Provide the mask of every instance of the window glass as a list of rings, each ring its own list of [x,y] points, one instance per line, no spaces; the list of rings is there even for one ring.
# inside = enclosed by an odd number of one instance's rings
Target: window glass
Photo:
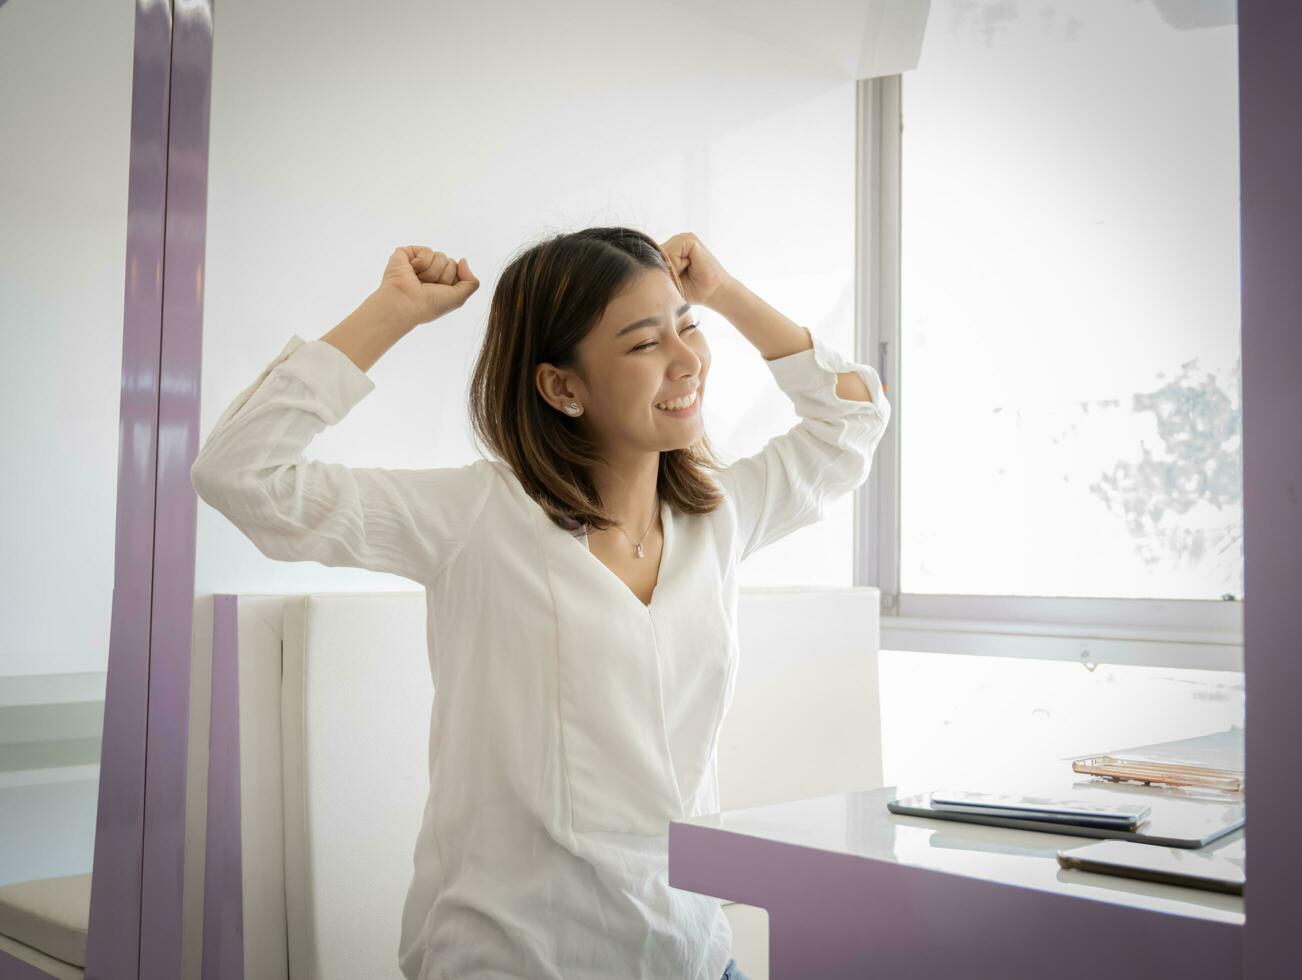
[[[1108,0],[973,3],[950,0],[933,5],[918,68],[902,81],[901,588],[906,593],[1206,599],[1243,595],[1239,305],[1237,34],[1232,4],[1179,4]]]

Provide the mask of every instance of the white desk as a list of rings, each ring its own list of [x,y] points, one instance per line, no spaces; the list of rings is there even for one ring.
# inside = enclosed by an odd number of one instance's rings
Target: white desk
[[[902,785],[770,805],[670,823],[669,877],[670,885],[768,909],[771,976],[776,980],[810,977],[954,977],[996,977],[1115,978],[1165,975],[1222,980],[1240,977],[1244,897],[1061,868],[1055,851],[1095,842],[1088,838],[893,814],[886,809],[886,800],[932,790],[935,785]],[[1062,763],[1017,782],[1027,793],[1069,790],[1087,780]],[[1242,828],[1201,849],[1209,854],[1243,840]],[[993,786],[987,781],[970,787],[1012,792],[1013,785]],[[1136,786],[1139,793],[1163,793],[1161,789]]]

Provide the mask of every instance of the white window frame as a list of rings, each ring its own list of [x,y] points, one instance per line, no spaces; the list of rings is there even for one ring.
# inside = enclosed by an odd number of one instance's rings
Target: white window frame
[[[900,423],[908,409],[899,360],[900,332],[902,75],[859,80],[856,95],[856,233],[855,360],[875,366],[889,389],[893,419],[879,444],[868,480],[855,494],[854,585],[877,587],[881,593],[881,649],[900,650],[1242,672],[1243,668],[1243,599],[1193,600],[906,594],[900,593]]]

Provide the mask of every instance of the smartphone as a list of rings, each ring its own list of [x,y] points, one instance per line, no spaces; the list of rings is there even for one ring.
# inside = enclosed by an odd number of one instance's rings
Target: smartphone
[[[1169,847],[1121,840],[1104,840],[1096,843],[1056,852],[1058,863],[1063,867],[1237,894],[1243,894],[1245,879],[1242,851],[1237,859],[1221,854],[1202,853],[1197,849]]]
[[[1148,816],[1151,807],[1140,804],[1117,804],[1068,799],[950,790],[939,790],[931,793],[931,805],[933,809],[985,815],[1133,829]]]

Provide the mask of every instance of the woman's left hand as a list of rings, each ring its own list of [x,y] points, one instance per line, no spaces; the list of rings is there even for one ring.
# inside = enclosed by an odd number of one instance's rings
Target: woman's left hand
[[[673,236],[660,245],[669,258],[682,284],[685,300],[690,303],[709,306],[711,302],[732,279],[694,233],[684,232]]]

